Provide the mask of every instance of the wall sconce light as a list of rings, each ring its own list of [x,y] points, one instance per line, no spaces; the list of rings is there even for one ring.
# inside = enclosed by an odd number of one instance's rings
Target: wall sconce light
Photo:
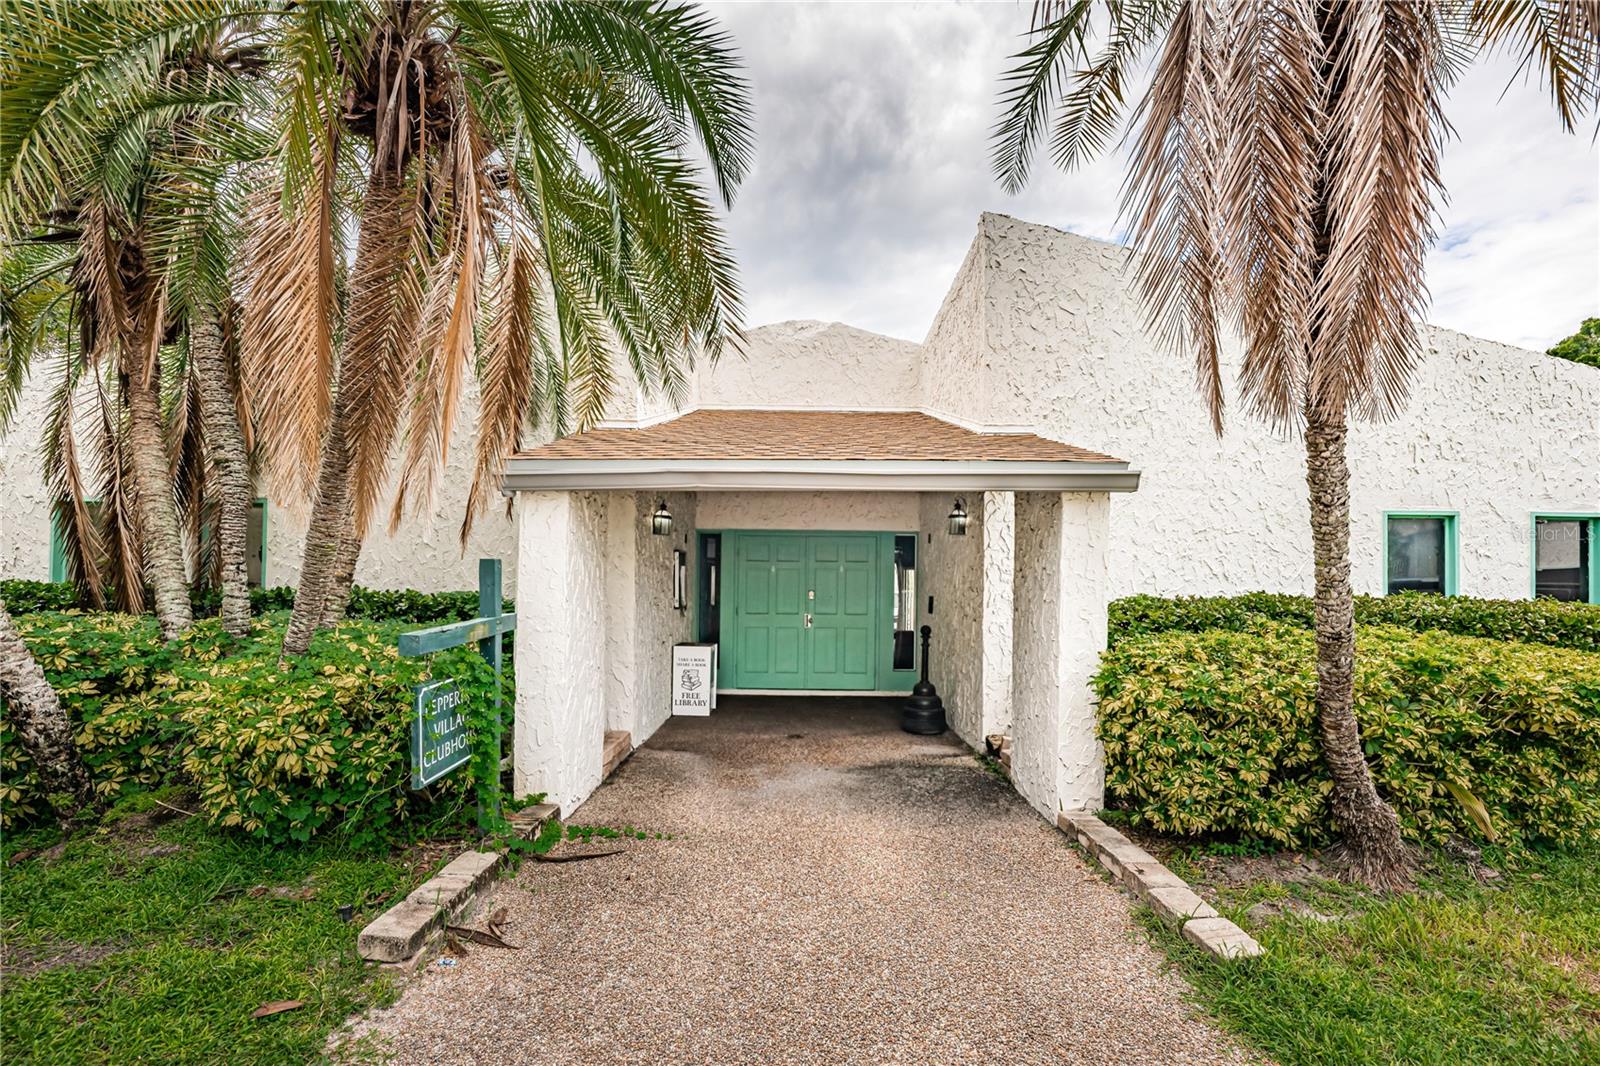
[[[672,527],[672,515],[664,500],[660,500],[651,517],[651,528],[653,535],[660,536],[669,535]]]
[[[962,499],[957,497],[948,516],[948,531],[951,536],[966,536],[968,521],[968,515]]]

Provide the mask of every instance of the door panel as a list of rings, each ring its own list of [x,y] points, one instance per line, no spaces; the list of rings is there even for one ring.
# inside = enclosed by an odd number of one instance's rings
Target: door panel
[[[875,618],[876,536],[837,536],[815,535],[806,537],[809,587],[816,594],[811,603],[812,625],[808,633],[810,655],[806,683],[810,689],[866,690],[875,687]]]
[[[804,580],[803,537],[738,537],[738,595],[736,619],[736,686],[746,688],[803,688]]]

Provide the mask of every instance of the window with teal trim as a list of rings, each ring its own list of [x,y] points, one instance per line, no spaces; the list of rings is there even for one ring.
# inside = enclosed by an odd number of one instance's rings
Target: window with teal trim
[[[1541,515],[1534,518],[1533,568],[1533,591],[1535,596],[1570,602],[1600,603],[1600,570],[1597,566],[1597,544],[1600,540],[1600,517],[1577,515]]]
[[[1418,592],[1452,595],[1456,593],[1456,520],[1453,514],[1408,514],[1392,513],[1385,516],[1385,588],[1387,593]]]

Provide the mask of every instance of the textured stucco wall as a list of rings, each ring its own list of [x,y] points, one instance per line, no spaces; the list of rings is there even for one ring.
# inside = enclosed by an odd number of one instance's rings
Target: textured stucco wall
[[[675,519],[669,536],[655,536],[648,530],[648,522],[659,496],[618,494],[612,498],[612,508],[631,513],[636,555],[633,616],[635,634],[632,661],[634,695],[629,728],[635,745],[642,743],[671,716],[671,649],[674,644],[693,640],[693,606],[698,568],[692,531],[696,528],[696,497],[690,493],[669,493],[664,497]],[[673,608],[673,550],[687,553],[686,606],[682,611]],[[619,553],[612,551],[607,558],[614,559]],[[608,617],[607,626],[615,625]]]
[[[605,497],[597,493],[519,493],[516,506],[522,587],[518,599],[516,715],[513,744],[516,790],[520,796],[542,791],[567,814],[600,783],[606,712],[604,588],[605,584],[607,509]]]
[[[1017,493],[1015,513],[1016,562],[1012,690],[1012,777],[1020,793],[1048,819],[1061,809],[1099,809],[1103,802],[1103,754],[1095,737],[1095,707],[1089,684],[1105,645],[1109,534],[1109,501],[1105,493]]]
[[[947,521],[953,498],[943,493],[922,493],[918,566],[919,622],[933,629],[928,672],[944,703],[951,728],[969,744],[980,748],[983,742],[983,500],[981,494],[965,500],[969,516],[968,535],[960,537],[950,536]],[[935,606],[931,615],[927,611],[930,596]]]
[[[50,523],[51,503],[44,479],[43,445],[52,380],[37,366],[24,384],[12,425],[0,439],[0,579],[48,580],[50,576]],[[83,431],[79,438],[82,442],[91,436],[87,417],[78,420]],[[96,467],[92,457],[85,457],[85,472],[92,474]],[[79,403],[78,410],[88,412],[88,402]]]
[[[729,352],[714,366],[699,367],[696,388],[699,403],[704,406],[803,407],[833,407],[905,409],[918,405],[920,349],[916,343],[865,331],[838,323],[790,321],[753,328],[746,336],[744,356]]]
[[[972,391],[988,398],[983,422],[1036,426],[1041,433],[1130,460],[1144,474],[1138,493],[1116,496],[1113,505],[1112,595],[1233,593],[1259,589],[1308,593],[1312,578],[1302,447],[1231,404],[1226,434],[1216,440],[1196,393],[1192,368],[1148,340],[1122,248],[1003,216],[984,215],[973,248],[983,253],[985,347],[967,356],[985,383]],[[1461,593],[1481,596],[1529,596],[1529,515],[1534,511],[1600,510],[1600,372],[1565,361],[1433,328],[1404,413],[1386,424],[1355,423],[1351,434],[1353,579],[1359,592],[1382,593],[1382,511],[1414,508],[1460,510]],[[1230,402],[1238,352],[1226,360]]]
[[[906,492],[863,493],[835,492],[703,492],[698,495],[697,528],[710,531],[767,529],[794,530],[906,532],[919,528],[918,494]]]
[[[923,342],[923,356],[920,372],[920,405],[933,414],[967,424],[990,424],[987,324],[984,296],[988,238],[981,226]]]
[[[983,736],[1011,732],[1015,562],[1015,492],[985,492],[983,496],[982,534],[983,540],[982,619],[983,632],[982,645],[983,663],[982,678]]]

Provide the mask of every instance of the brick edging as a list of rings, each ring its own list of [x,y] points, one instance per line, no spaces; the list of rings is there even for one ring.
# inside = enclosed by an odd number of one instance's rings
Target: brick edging
[[[1219,959],[1230,959],[1260,956],[1264,949],[1233,922],[1221,916],[1186,883],[1148,853],[1089,811],[1064,811],[1057,816],[1057,827],[1077,842],[1116,879],[1147,904],[1166,923],[1180,930],[1184,937]]]
[[[357,937],[357,951],[362,960],[406,967],[424,958],[450,924],[471,912],[483,891],[499,877],[506,863],[503,852],[468,849],[368,925]],[[536,838],[546,822],[559,814],[556,804],[542,803],[517,812],[509,818],[520,837],[527,839]]]

